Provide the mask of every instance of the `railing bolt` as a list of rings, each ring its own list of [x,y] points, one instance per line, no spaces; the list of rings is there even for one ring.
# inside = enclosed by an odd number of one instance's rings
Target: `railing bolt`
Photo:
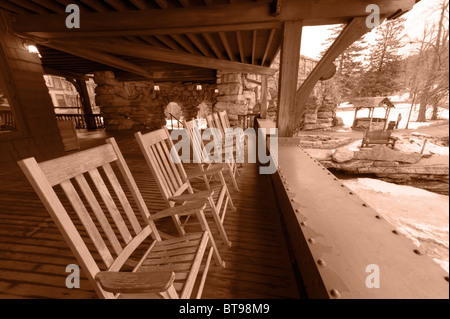
[[[365,203],[363,203],[362,205],[363,207],[367,207],[369,206]]]
[[[449,276],[445,276],[444,278],[448,283],[449,281]]]
[[[317,262],[318,264],[324,266],[326,264],[324,260],[323,259],[319,259]]]
[[[308,241],[309,243],[314,244],[315,242],[316,241],[312,238],[309,238]]]
[[[301,226],[306,226],[307,225],[306,222],[301,222],[301,224],[300,222]]]
[[[341,296],[340,292],[339,291],[335,289],[331,289],[330,292],[331,295],[335,298],[340,298]]]
[[[422,252],[420,250],[416,249],[414,249],[414,253],[416,253],[418,255],[422,255]]]
[[[349,192],[350,195],[353,195],[353,192]]]
[[[382,219],[383,218],[379,215],[374,216],[378,219]]]
[[[399,235],[399,232],[396,230],[394,230],[391,232],[397,235]]]

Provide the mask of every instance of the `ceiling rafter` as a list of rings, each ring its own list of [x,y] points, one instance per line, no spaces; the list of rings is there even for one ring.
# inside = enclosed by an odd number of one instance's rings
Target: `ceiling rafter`
[[[237,31],[236,34],[236,35],[238,46],[241,62],[243,63],[247,62],[245,60],[245,56],[243,46],[243,42],[242,38],[241,31]]]
[[[202,35],[207,42],[208,44],[211,48],[218,59],[225,59],[225,58],[222,53],[217,46],[217,45],[210,34],[208,33],[203,33]]]
[[[232,70],[243,72],[269,75],[274,74],[276,70],[265,67],[254,65],[250,65],[232,61],[215,59],[186,53],[167,50],[131,43],[124,43],[121,39],[107,40],[85,40],[81,41],[74,39],[63,41],[51,41],[51,43],[55,43],[59,46],[68,46],[78,48],[91,48],[96,51],[107,52],[111,54],[121,55],[158,61],[195,66],[204,68]]]
[[[227,36],[224,32],[219,32],[219,35],[223,45],[224,46],[228,56],[230,60],[231,61],[235,61],[235,57],[234,56],[230,45],[228,41]]]
[[[46,9],[39,5],[30,1],[31,0],[9,0],[9,2],[22,7],[33,12],[39,13],[42,14],[46,14],[50,12],[50,10]]]
[[[270,32],[269,38],[268,38],[266,46],[263,57],[262,58],[261,65],[264,66],[264,64],[266,61],[269,51],[269,50],[271,47],[272,43],[275,33],[276,30],[274,29],[273,28]]]

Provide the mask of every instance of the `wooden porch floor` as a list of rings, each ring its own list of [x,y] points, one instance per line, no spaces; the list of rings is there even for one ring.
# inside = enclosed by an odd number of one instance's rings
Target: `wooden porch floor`
[[[241,192],[235,192],[230,183],[229,188],[238,211],[227,213],[224,226],[233,245],[230,249],[217,240],[222,257],[228,266],[224,269],[213,265],[208,275],[203,295],[207,299],[223,298],[227,299],[256,298],[300,298],[299,293],[292,268],[268,176],[258,174],[257,164],[246,164],[240,170],[241,176],[237,178]],[[16,172],[8,175],[0,176],[0,298],[96,298],[96,294],[87,279],[82,278],[80,289],[69,289],[65,287],[65,266],[77,262],[48,214],[30,185],[21,172]],[[158,189],[132,135],[127,134],[114,135],[150,210],[159,210],[165,207]],[[80,133],[80,142],[83,149],[102,144],[107,136],[103,131]],[[188,166],[187,169],[196,169]]]

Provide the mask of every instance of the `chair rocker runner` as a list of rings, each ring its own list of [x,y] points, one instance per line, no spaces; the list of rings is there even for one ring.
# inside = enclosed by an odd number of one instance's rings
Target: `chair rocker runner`
[[[206,201],[210,206],[213,218],[223,241],[226,245],[231,246],[231,244],[224,229],[223,224],[228,205],[235,211],[235,208],[231,198],[228,193],[228,189],[222,174],[223,167],[218,167],[188,176],[185,171],[180,158],[174,148],[174,145],[169,133],[167,127],[148,133],[144,134],[137,132],[135,136],[142,152],[151,171],[166,202],[168,207],[172,207],[176,204],[181,204],[186,202],[202,200]],[[210,175],[217,175],[222,183],[221,191],[216,203],[213,198],[214,190],[209,188],[205,191],[194,192],[189,180],[193,178],[209,176]],[[172,216],[180,236],[185,234],[184,226],[177,216]]]
[[[219,166],[226,167],[229,174],[234,187],[236,191],[240,191],[236,180],[237,168],[233,153],[232,155],[226,158],[226,163],[213,163],[214,159],[211,154],[207,154],[203,151],[205,148],[201,137],[200,130],[194,120],[188,122],[184,122],[184,127],[188,130],[191,144],[192,146],[194,158],[199,165],[200,171],[205,171],[205,164],[206,166],[206,170],[210,169],[211,167],[215,167]],[[214,143],[220,143],[221,139],[213,134]],[[219,154],[214,154],[217,156],[222,156],[223,160],[225,156],[225,149]],[[222,151],[222,145],[218,145]]]
[[[151,215],[123,157],[114,139],[107,139],[107,144],[73,154],[40,163],[33,158],[24,159],[18,163],[53,219],[100,298],[191,298],[196,280],[200,280],[196,297],[200,298],[209,268],[211,257],[220,265],[224,265],[210,232],[203,211],[206,205],[204,201],[191,202],[183,206],[170,208]],[[163,241],[153,221],[164,217],[189,215],[196,214],[204,231]],[[124,180],[131,195],[127,196],[119,180],[119,176]],[[128,198],[133,198],[137,208],[133,209]],[[132,272],[126,270],[131,262],[135,262]],[[119,168],[120,174],[116,175],[111,164]],[[203,263],[204,271],[199,272]]]

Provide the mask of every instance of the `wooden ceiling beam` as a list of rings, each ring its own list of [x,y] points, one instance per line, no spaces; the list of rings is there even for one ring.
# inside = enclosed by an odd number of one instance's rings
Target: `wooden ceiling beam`
[[[12,3],[2,1],[1,3],[0,1],[0,9],[5,9],[12,12],[19,14],[26,14],[30,13],[30,11],[22,7]]]
[[[76,79],[87,80],[90,78],[84,74],[62,70],[51,68],[44,65],[43,66],[44,72],[47,74],[56,76],[67,77]]]
[[[109,11],[109,8],[104,3],[97,0],[80,0],[80,1],[96,11],[99,11],[95,13],[90,13],[95,15]],[[66,14],[63,15],[67,16]]]
[[[189,53],[199,55],[199,52],[195,46],[187,39],[186,39],[184,35],[176,34],[172,35],[170,35],[175,41]]]
[[[178,51],[184,51],[177,42],[167,35],[155,35],[155,38],[162,43],[167,47],[173,50]]]
[[[64,11],[64,9],[61,5],[50,0],[31,0],[34,2],[43,7],[56,13],[60,13],[60,12]]]
[[[223,25],[209,26],[201,27],[201,26],[181,28],[177,28],[169,27],[149,29],[105,31],[91,31],[87,32],[81,31],[74,34],[69,34],[65,31],[61,32],[26,32],[28,34],[45,38],[54,39],[72,37],[100,37],[123,36],[159,35],[196,33],[208,33],[227,32],[246,31],[268,29],[281,29],[281,22],[276,21],[272,22],[267,22],[244,24]]]
[[[274,29],[273,28],[270,32],[269,39],[267,41],[266,47],[264,53],[261,63],[261,66],[264,66],[264,64],[267,58],[269,51],[269,50],[271,47],[272,43],[275,33],[276,30]]]
[[[256,52],[257,34],[257,30],[253,30],[252,35],[252,59],[251,64],[255,65],[256,63]]]
[[[230,46],[228,41],[227,36],[224,32],[219,32],[219,35],[223,45],[226,51],[230,61],[235,61],[235,58],[232,51],[231,46]]]
[[[146,0],[129,0],[136,8],[140,10],[144,10],[148,9],[148,4],[147,6]]]
[[[209,49],[207,45],[206,46],[198,34],[187,34],[186,35],[197,48],[201,51],[203,55],[207,57],[211,57],[211,54]]]
[[[89,60],[112,67],[141,75],[147,78],[151,78],[153,75],[151,72],[146,70],[135,64],[119,58],[113,55],[106,53],[97,51],[93,48],[86,47],[68,44],[66,43],[62,45],[57,43],[51,43],[44,41],[39,44],[71,54]],[[39,43],[39,39],[34,39],[35,43]]]
[[[124,11],[129,10],[129,7],[121,0],[103,0],[107,3],[112,7],[117,10],[120,11]]]
[[[49,10],[44,8],[41,6],[34,3],[29,0],[10,0],[8,1],[16,5],[24,8],[33,12],[39,13],[44,15],[49,13]]]
[[[225,58],[220,50],[212,37],[209,33],[203,33],[202,35],[207,42],[210,47],[211,48],[218,59],[225,59]]]
[[[60,32],[73,34],[81,32],[100,32],[144,30],[179,28],[209,27],[226,25],[268,22],[278,22],[298,19],[302,19],[305,25],[309,25],[308,21],[325,24],[339,20],[346,21],[352,17],[367,16],[366,3],[352,0],[342,0],[338,1],[326,0],[321,1],[313,0],[282,0],[280,15],[274,17],[271,3],[263,2],[250,2],[221,5],[200,6],[181,8],[153,9],[142,11],[109,12],[95,13],[86,12],[83,16],[83,28],[77,29],[67,29],[64,22],[67,16],[66,14],[45,14],[33,15],[23,14],[17,16],[13,24],[15,32],[32,32],[49,33]],[[406,11],[413,7],[415,0],[372,0],[371,3],[379,5],[381,14],[391,14],[400,9]],[[81,0],[85,3],[97,10],[99,2],[92,0]],[[24,0],[20,0],[22,7]],[[185,33],[192,33],[191,29]]]
[[[212,69],[217,69],[242,72],[247,73],[263,74],[272,75],[277,71],[270,68],[236,62],[225,60],[221,60],[185,53],[155,48],[144,45],[129,43],[125,44],[119,39],[113,41],[99,40],[87,40],[79,41],[75,40],[59,41],[54,41],[58,46],[79,47],[87,50],[90,48],[97,51],[107,52],[113,54],[158,61]]]
[[[242,38],[241,31],[237,31],[236,34],[236,35],[238,46],[240,57],[242,63],[246,63],[246,61],[243,47],[243,43]]]

